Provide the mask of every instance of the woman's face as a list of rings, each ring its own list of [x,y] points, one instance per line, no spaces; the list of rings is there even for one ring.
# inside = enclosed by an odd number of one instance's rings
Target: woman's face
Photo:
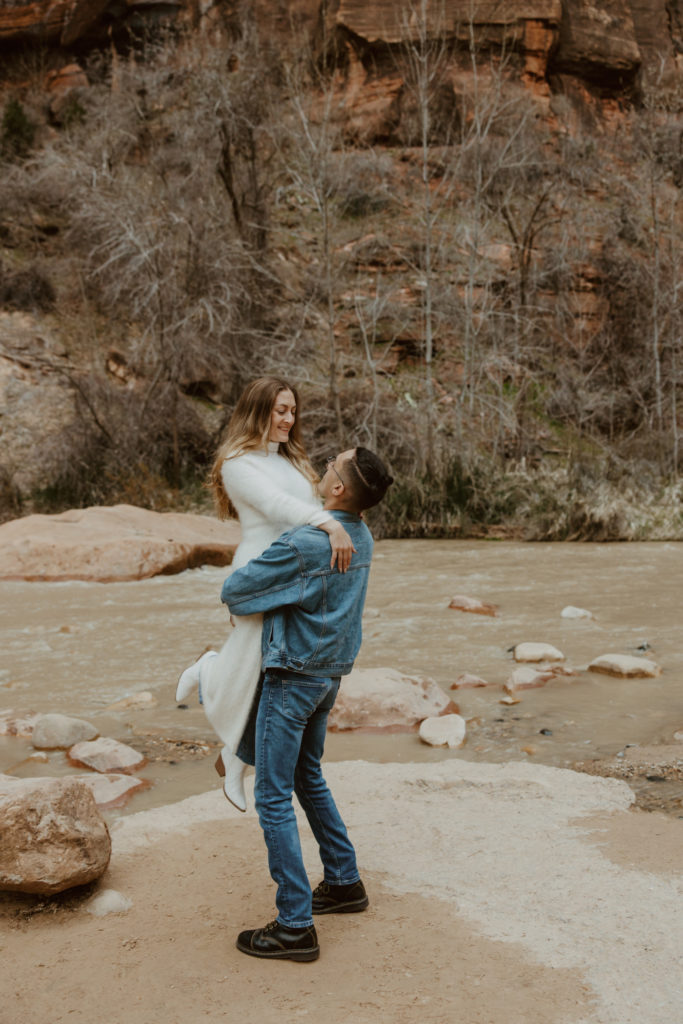
[[[278,393],[271,413],[269,440],[273,442],[286,443],[291,429],[295,421],[296,407],[294,395],[288,388]]]

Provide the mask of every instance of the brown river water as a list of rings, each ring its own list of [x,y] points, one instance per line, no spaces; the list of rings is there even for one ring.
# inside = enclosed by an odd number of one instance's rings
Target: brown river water
[[[458,750],[426,747],[415,734],[329,734],[326,755],[332,760],[435,761],[452,757],[486,761],[528,760],[563,767],[578,761],[615,754],[629,744],[671,743],[674,732],[683,729],[683,545],[678,543],[580,544],[400,540],[378,542],[372,571],[359,667],[389,667],[434,678],[446,692],[459,673],[475,673],[497,685],[451,693],[469,724],[466,746]],[[110,816],[168,803],[219,784],[212,765],[216,741],[198,705],[182,710],[175,706],[174,691],[179,672],[206,647],[221,644],[229,624],[217,595],[226,570],[211,567],[127,584],[0,582],[0,707],[71,714],[91,720],[102,733],[129,743],[150,757],[140,775],[152,782],[149,789],[134,796],[125,809],[108,812]],[[571,666],[584,669],[575,679],[556,679],[540,689],[522,692],[520,704],[502,706],[502,686],[514,665],[508,649],[521,641],[544,641],[558,646]],[[603,653],[637,654],[642,643],[650,645],[647,655],[662,665],[662,676],[654,680],[620,680],[584,671],[588,662]],[[63,752],[50,752],[48,763],[25,762],[32,749],[26,740],[0,737],[0,769],[21,776],[72,773]],[[491,618],[448,609],[453,594],[473,596],[499,605],[499,617]],[[146,710],[113,712],[104,709],[125,695],[150,690],[158,703]],[[591,610],[593,620],[564,620],[559,613],[568,604]],[[683,785],[678,784],[674,812],[683,816]]]

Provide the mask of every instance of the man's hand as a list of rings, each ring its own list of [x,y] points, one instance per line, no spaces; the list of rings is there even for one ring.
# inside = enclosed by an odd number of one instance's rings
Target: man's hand
[[[349,567],[353,553],[355,553],[356,549],[348,533],[340,522],[334,521],[329,534],[332,551],[330,563],[331,568],[337,567],[338,571],[342,573],[346,572]]]

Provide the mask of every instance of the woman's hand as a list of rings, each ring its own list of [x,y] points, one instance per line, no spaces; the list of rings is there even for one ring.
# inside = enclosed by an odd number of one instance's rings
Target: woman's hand
[[[331,520],[321,524],[320,528],[328,532],[332,551],[330,563],[331,568],[337,567],[339,572],[346,572],[350,564],[352,556],[356,551],[350,536],[341,523],[335,520]]]

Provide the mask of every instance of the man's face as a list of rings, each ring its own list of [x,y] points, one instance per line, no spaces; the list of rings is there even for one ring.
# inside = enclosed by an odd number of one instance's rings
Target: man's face
[[[326,470],[318,486],[319,493],[326,500],[339,492],[339,487],[340,483],[348,487],[348,475],[345,475],[345,465],[355,456],[355,447],[343,452],[328,460]],[[338,490],[334,491],[335,485]]]

